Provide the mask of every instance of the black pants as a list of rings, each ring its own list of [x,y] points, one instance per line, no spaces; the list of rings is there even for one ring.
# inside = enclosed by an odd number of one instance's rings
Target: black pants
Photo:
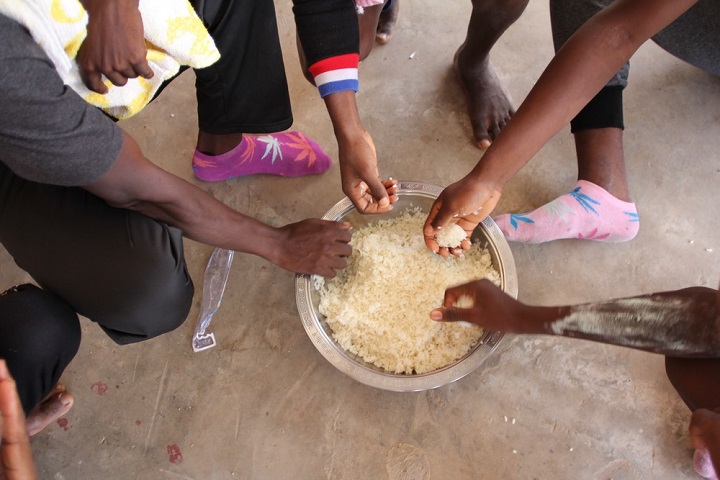
[[[198,105],[199,129],[210,134],[242,133],[272,133],[288,129],[293,122],[273,0],[192,0],[192,4],[213,38],[221,56],[219,61],[207,68],[195,70]]]
[[[191,305],[194,289],[186,268],[180,231],[132,211],[109,207],[104,201],[80,188],[60,187],[30,182],[18,177],[0,162],[0,241],[21,268],[28,272],[43,290],[26,286],[10,290],[0,298],[0,357],[7,359],[9,369],[17,382],[21,400],[27,413],[52,389],[64,369],[76,353],[80,339],[80,330],[76,312],[95,322],[118,344],[138,342],[175,329],[185,321]]]

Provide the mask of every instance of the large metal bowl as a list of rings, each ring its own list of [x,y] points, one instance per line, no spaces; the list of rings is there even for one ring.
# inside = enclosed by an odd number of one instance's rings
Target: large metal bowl
[[[385,390],[409,392],[433,389],[458,380],[478,368],[498,345],[503,336],[502,332],[486,331],[480,341],[463,357],[441,369],[421,374],[394,374],[368,363],[358,356],[343,349],[332,337],[332,332],[324,317],[318,310],[319,294],[315,288],[313,276],[297,275],[295,280],[297,305],[303,325],[310,339],[321,354],[337,369],[364,384]],[[442,191],[443,187],[427,183],[406,181],[398,183],[398,200],[393,210],[385,214],[373,215],[359,214],[347,197],[331,208],[322,218],[328,220],[350,222],[354,228],[360,228],[384,219],[400,216],[409,207],[419,207],[428,213],[432,204]],[[472,240],[478,239],[489,250],[494,268],[499,271],[502,290],[517,299],[518,289],[515,265],[510,248],[501,231],[492,219],[488,217],[473,231]]]

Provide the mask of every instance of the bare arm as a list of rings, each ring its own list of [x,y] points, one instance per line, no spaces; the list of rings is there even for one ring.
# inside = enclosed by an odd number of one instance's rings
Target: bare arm
[[[377,165],[377,155],[373,140],[361,122],[356,102],[355,91],[344,91],[329,95],[324,99],[332,122],[339,149],[342,189],[361,213],[382,213],[392,209],[392,205],[397,199],[397,193],[396,181],[391,180],[383,181],[380,176]]]
[[[182,179],[163,170],[145,158],[137,144],[128,134],[124,134],[124,143],[118,159],[110,170],[98,181],[84,188],[114,206],[133,210],[181,229],[188,238],[213,246],[258,255],[292,272],[318,274],[332,278],[337,270],[346,267],[346,257],[351,254],[349,225],[312,219],[278,228],[274,228],[231,209],[210,195]]]
[[[489,329],[521,334],[544,334],[571,337],[632,348],[677,357],[720,358],[720,313],[718,291],[703,287],[697,287],[582,305],[550,307],[530,306],[516,301],[486,279],[447,289],[444,301],[444,307],[431,312],[431,318],[441,321],[467,321]],[[469,297],[473,302],[472,308],[458,308],[453,306],[460,296]]]
[[[358,111],[355,92],[358,88],[357,69],[359,46],[358,21],[353,2],[342,0],[292,0],[298,35],[298,50],[307,78],[318,87],[321,95],[324,99],[334,130],[338,144],[342,186],[344,192],[361,213],[379,213],[389,211],[397,198],[394,181],[383,181],[379,175],[376,150],[370,135],[363,126]]]
[[[585,23],[563,46],[549,64],[511,120],[472,171],[465,177],[448,188],[441,196],[429,215],[425,228],[426,244],[435,251],[439,251],[432,239],[438,228],[446,225],[457,215],[464,217],[467,223],[463,227],[470,231],[493,210],[506,183],[557,133],[590,101],[620,67],[629,59],[642,44],[690,8],[697,0],[617,0]]]

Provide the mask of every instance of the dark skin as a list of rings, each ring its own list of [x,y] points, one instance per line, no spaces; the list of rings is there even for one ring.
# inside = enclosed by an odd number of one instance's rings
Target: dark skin
[[[444,256],[460,254],[440,247],[434,239],[438,230],[455,221],[470,234],[478,224],[494,210],[507,183],[531,158],[595,96],[617,70],[628,60],[642,44],[676,19],[692,6],[697,0],[616,0],[613,4],[592,17],[570,38],[556,54],[521,105],[491,144],[479,162],[468,175],[446,188],[433,204],[424,227],[425,243],[431,250]],[[578,155],[589,160],[579,168],[579,178],[591,179],[621,199],[629,200],[622,150],[622,130],[609,128],[589,131],[576,136]]]
[[[186,237],[216,247],[258,255],[287,270],[297,273],[316,274],[331,278],[335,276],[335,271],[346,267],[346,259],[351,253],[349,224],[310,219],[277,228],[272,227],[231,209],[210,195],[186,181],[163,170],[145,158],[137,144],[129,135],[125,133],[123,146],[119,156],[112,168],[98,181],[83,188],[103,199],[112,206],[133,210],[181,229]]]
[[[107,93],[108,87],[103,82],[103,76],[115,86],[125,85],[128,79],[140,77],[151,78],[153,73],[146,59],[147,51],[144,38],[142,20],[138,7],[138,0],[118,0],[110,2],[102,0],[83,0],[82,4],[88,12],[88,35],[78,51],[77,60],[82,80],[89,89],[102,94]],[[382,213],[392,209],[392,204],[397,200],[395,182],[386,182],[379,175],[376,152],[372,139],[360,121],[354,91],[345,91],[329,95],[325,101],[338,140],[343,192],[351,199],[358,210],[363,213]],[[219,135],[198,131],[197,150],[210,155],[218,155],[228,152],[240,143],[243,133],[238,132]]]
[[[690,409],[694,411],[689,428],[691,440],[695,448],[708,450],[716,470],[720,472],[720,338],[720,291],[702,286],[583,305],[542,307],[527,305],[512,298],[488,280],[478,280],[446,290],[443,307],[432,311],[429,316],[435,321],[463,321],[476,324],[486,329],[519,334],[540,334],[557,335],[634,348],[666,356],[666,371],[671,382]],[[458,308],[453,305],[461,298],[473,300],[471,308]]]
[[[138,10],[138,0],[118,0],[110,2],[91,0],[84,0],[82,3],[88,13],[89,19],[86,38],[78,51],[77,60],[82,80],[89,89],[102,94],[107,93],[108,88],[103,82],[103,75],[113,84],[119,86],[125,85],[128,79],[140,77],[151,78],[154,74],[146,59],[147,49],[145,45],[142,19]],[[122,25],[124,28],[107,28],[111,25]]]
[[[497,137],[515,112],[509,94],[498,77],[489,59],[491,49],[502,35],[520,16],[527,6],[528,0],[472,0],[472,11],[468,26],[466,38],[455,54],[453,61],[453,67],[457,73],[467,99],[468,111],[473,130],[474,144],[485,151]]]
[[[25,420],[15,383],[8,370],[4,360],[0,360],[0,480],[32,480],[38,478],[32,455],[30,443],[25,424]]]

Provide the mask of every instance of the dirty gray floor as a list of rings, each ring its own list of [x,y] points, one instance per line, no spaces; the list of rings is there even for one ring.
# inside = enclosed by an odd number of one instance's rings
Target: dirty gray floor
[[[485,366],[453,384],[422,393],[392,393],[365,386],[336,371],[316,350],[303,329],[295,305],[293,275],[254,257],[236,254],[225,298],[211,325],[220,345],[213,349],[193,354],[190,340],[200,306],[199,292],[187,322],[177,331],[146,343],[118,348],[92,323],[83,319],[84,343],[62,379],[75,396],[76,405],[62,420],[31,439],[42,478],[51,479],[599,479],[695,479],[686,432],[689,413],[665,377],[662,357],[599,344],[543,337],[506,336]],[[533,246],[513,245],[521,300],[541,304],[575,303],[696,285],[717,286],[720,281],[720,248],[717,192],[720,185],[720,81],[675,59],[649,43],[634,56],[626,102],[626,151],[631,188],[641,216],[640,235],[630,243],[616,245],[563,241]],[[388,46],[378,46],[361,66],[361,89],[358,100],[366,127],[374,134],[383,175],[445,185],[465,175],[482,154],[471,145],[463,97],[450,68],[453,53],[464,37],[471,2],[404,1],[396,36]],[[276,226],[321,214],[342,197],[337,163],[323,176],[294,179],[255,177],[208,185],[193,179],[190,162],[197,129],[192,72],[184,73],[156,102],[122,125],[137,138],[149,158],[242,211]],[[553,55],[546,2],[531,2],[524,16],[503,36],[493,54],[494,63],[518,105]],[[508,185],[496,212],[530,210],[565,192],[574,184],[576,168],[572,138],[566,128]],[[335,158],[337,150],[326,111],[314,88],[302,78],[296,57],[290,2],[278,2],[278,14],[297,128],[316,139]],[[187,240],[186,253],[193,278],[199,287],[212,248]],[[0,286],[28,279],[3,250],[0,254]]]

